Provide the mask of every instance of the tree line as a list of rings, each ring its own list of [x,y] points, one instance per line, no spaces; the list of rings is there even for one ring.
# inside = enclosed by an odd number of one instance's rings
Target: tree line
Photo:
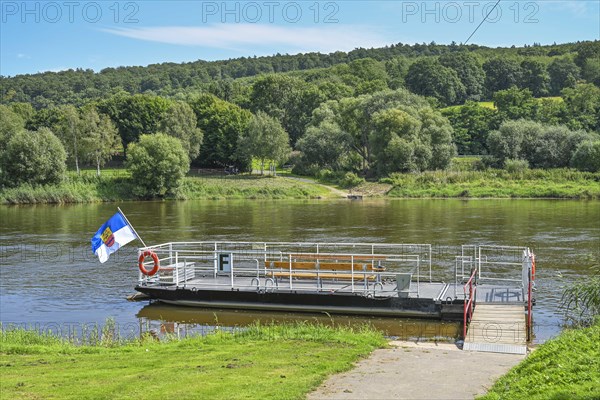
[[[46,74],[3,78],[0,135],[0,178],[3,186],[52,183],[64,176],[65,163],[78,172],[81,164],[94,165],[100,175],[101,167],[117,153],[124,153],[133,175],[151,184],[139,189],[139,195],[162,196],[169,190],[168,178],[185,174],[191,163],[198,166],[252,170],[252,159],[258,160],[262,170],[269,161],[294,163],[295,172],[314,175],[323,170],[377,179],[394,172],[414,172],[447,168],[455,154],[486,155],[486,166],[503,167],[525,161],[534,168],[569,167],[595,171],[600,125],[600,90],[595,61],[600,55],[600,41],[574,44],[503,49],[489,49],[476,46],[402,45],[316,57],[334,64],[323,68],[289,68],[290,72],[261,74],[233,80],[216,75],[201,85],[159,95],[154,89],[132,94],[119,85],[83,98],[73,99],[68,89],[59,103],[42,93],[61,74]],[[63,74],[70,85],[78,82],[81,94],[96,83],[100,74],[74,71]],[[41,84],[42,102],[27,95],[27,78]],[[134,70],[168,84],[160,75],[161,65]],[[261,61],[301,60],[301,56],[275,56]],[[236,60],[202,64],[203,68],[222,67]],[[165,165],[166,175],[157,174],[153,162]],[[542,151],[522,150],[533,143]],[[492,104],[480,104],[481,99],[492,99]],[[48,173],[35,172],[50,165]],[[167,165],[180,166],[177,173]],[[175,69],[186,65],[167,64]],[[517,149],[514,138],[521,138]],[[252,63],[259,59],[243,59]]]
[[[579,79],[600,86],[600,41],[543,46],[539,45],[494,49],[475,45],[399,44],[373,49],[357,49],[350,52],[336,52],[328,54],[313,53],[241,58],[224,61],[156,64],[145,67],[129,67],[107,68],[97,72],[81,69],[4,77],[0,77],[0,102],[4,104],[11,102],[28,102],[38,109],[66,104],[81,106],[91,100],[103,99],[121,92],[132,94],[149,93],[167,97],[206,90],[223,99],[243,106],[249,87],[257,76],[273,73],[288,73],[314,84],[325,92],[335,90],[354,95],[372,93],[386,88],[393,89],[405,87],[418,94],[434,97],[446,105],[459,104],[466,100],[490,99],[495,92],[514,86],[530,89],[535,96],[557,95],[566,87],[573,87]]]

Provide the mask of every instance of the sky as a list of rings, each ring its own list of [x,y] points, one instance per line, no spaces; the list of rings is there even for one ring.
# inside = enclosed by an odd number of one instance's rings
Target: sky
[[[418,1],[393,0],[383,1],[289,1],[285,0],[227,1],[87,1],[69,0],[47,1],[0,0],[0,75],[6,76],[80,68],[98,71],[108,67],[144,65],[167,62],[189,62],[199,60],[217,60],[288,53],[349,51],[359,47],[378,47],[398,43],[464,43],[488,14],[488,16],[468,42],[493,47],[539,43],[548,44],[600,39],[600,0],[553,0],[533,1],[501,0],[495,8],[496,0]]]

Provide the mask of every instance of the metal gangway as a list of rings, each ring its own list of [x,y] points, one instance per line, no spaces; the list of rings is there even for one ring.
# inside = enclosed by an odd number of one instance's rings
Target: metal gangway
[[[462,254],[456,258],[455,277],[456,282],[461,281],[464,301],[464,317],[463,322],[464,350],[525,354],[527,350],[527,342],[532,339],[533,295],[535,288],[535,256],[529,248],[523,247],[482,245],[478,246],[469,245],[462,248]]]

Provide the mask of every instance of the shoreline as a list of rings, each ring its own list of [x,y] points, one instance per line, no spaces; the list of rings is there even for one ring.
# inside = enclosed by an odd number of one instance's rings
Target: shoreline
[[[384,183],[365,182],[353,188],[343,189],[333,184],[295,176],[258,176],[254,175],[228,176],[186,177],[178,191],[162,198],[145,199],[134,196],[131,189],[132,184],[127,176],[70,176],[68,180],[60,184],[34,187],[27,185],[14,188],[7,188],[0,191],[0,205],[37,204],[104,203],[128,201],[211,200],[325,200],[346,198],[345,194],[354,194],[366,199],[429,199],[495,200],[504,199],[582,200],[600,200],[600,173],[592,174],[561,170],[538,171],[534,170],[527,177],[497,176],[493,173],[458,174],[451,172],[433,172],[426,174],[410,174],[396,175]]]

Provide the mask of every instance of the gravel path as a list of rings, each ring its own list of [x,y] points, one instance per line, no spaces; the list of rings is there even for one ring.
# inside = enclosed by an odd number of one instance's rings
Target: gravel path
[[[497,378],[504,374],[523,359],[522,355],[503,354],[462,351],[452,344],[420,343],[395,341],[391,343],[392,348],[377,350],[368,358],[360,361],[353,370],[331,377],[315,391],[308,395],[308,400],[325,399],[472,399],[477,395],[484,394]]]

